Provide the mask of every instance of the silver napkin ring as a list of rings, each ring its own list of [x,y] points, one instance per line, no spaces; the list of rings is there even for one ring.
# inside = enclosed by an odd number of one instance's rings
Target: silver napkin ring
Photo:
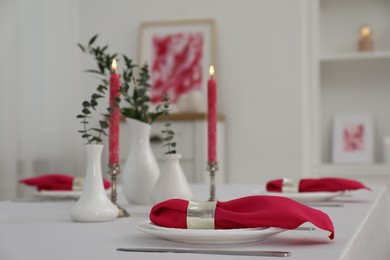
[[[292,193],[296,193],[299,192],[299,186],[300,180],[294,180],[286,178],[283,178],[282,188],[282,192]]]
[[[73,179],[72,186],[72,190],[77,191],[83,190],[84,180],[84,178],[82,177],[74,177]]]
[[[187,217],[186,215],[187,227],[189,229],[215,229],[214,219],[215,215],[215,212],[217,201],[204,202],[198,201],[189,201],[187,209]]]

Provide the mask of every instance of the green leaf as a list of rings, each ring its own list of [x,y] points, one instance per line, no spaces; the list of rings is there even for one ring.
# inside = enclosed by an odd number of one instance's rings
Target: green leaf
[[[82,51],[85,52],[86,51],[84,46],[83,46],[79,43],[77,43],[77,44]]]
[[[98,36],[98,34],[97,34],[93,36],[89,41],[88,45],[90,45],[90,46],[94,43]]]
[[[95,73],[101,75],[102,73],[101,72],[97,70],[89,69],[90,70],[85,70],[85,72],[91,73]]]
[[[100,85],[97,87],[97,91],[103,94],[105,93],[105,91],[106,87],[104,85]]]
[[[77,118],[85,118],[85,115],[78,114],[76,117]]]
[[[94,93],[92,96],[93,100],[94,99],[102,98],[104,96]]]
[[[99,121],[100,127],[104,129],[109,127],[109,123],[108,125],[107,121],[101,120]]]
[[[85,114],[90,114],[91,112],[86,108],[85,108],[81,111]]]
[[[85,101],[81,104],[85,107],[89,107],[90,105],[91,104],[87,101]]]
[[[92,99],[90,105],[91,103],[91,108],[92,106],[94,110],[96,108],[94,107],[98,105],[98,104],[96,100],[94,99]]]

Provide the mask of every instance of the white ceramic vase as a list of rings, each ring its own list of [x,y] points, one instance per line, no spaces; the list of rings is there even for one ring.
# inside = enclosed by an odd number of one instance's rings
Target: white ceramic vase
[[[141,205],[151,205],[151,193],[154,186],[160,173],[158,165],[150,145],[150,137],[151,125],[137,120],[127,118],[127,123],[130,136],[130,150],[122,174],[123,185],[122,185],[124,194],[129,203]]]
[[[70,210],[70,215],[73,220],[77,222],[92,222],[111,221],[117,218],[119,212],[117,206],[112,203],[107,194],[104,188],[101,167],[101,156],[103,148],[103,145],[86,145],[85,147],[87,155],[87,162],[86,173],[82,195]]]
[[[181,154],[166,154],[163,161],[161,165],[161,172],[159,177],[153,189],[151,198],[153,205],[169,199],[178,198],[188,200],[192,199],[192,193],[190,187],[180,164]]]

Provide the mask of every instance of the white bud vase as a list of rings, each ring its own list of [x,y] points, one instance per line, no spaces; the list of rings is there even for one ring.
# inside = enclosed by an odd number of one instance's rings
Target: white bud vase
[[[192,199],[192,193],[190,187],[180,164],[181,154],[166,154],[163,161],[161,165],[161,172],[156,184],[153,189],[152,194],[152,199],[153,205],[169,199],[178,198],[188,200]]]
[[[150,137],[151,125],[140,121],[127,118],[127,125],[129,130],[130,140],[130,150],[122,174],[123,183],[122,184],[124,194],[129,203],[141,205],[151,205],[150,195],[160,173],[157,162],[151,148],[150,141]]]
[[[101,167],[101,156],[103,148],[103,145],[86,145],[85,147],[87,155],[87,160],[86,175],[82,195],[71,209],[70,211],[70,215],[73,220],[77,222],[92,222],[111,221],[116,219],[119,213],[118,208],[110,201],[104,188]]]

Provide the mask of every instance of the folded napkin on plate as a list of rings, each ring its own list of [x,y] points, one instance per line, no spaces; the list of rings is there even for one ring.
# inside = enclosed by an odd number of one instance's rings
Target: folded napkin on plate
[[[42,190],[82,190],[83,178],[62,174],[45,174],[47,175],[42,175],[30,178],[21,179],[19,182],[30,186],[36,186],[39,191]],[[111,184],[109,180],[103,179],[104,188],[106,189],[110,188]]]
[[[298,190],[300,192],[332,192],[353,190],[364,189],[370,190],[370,189],[358,181],[348,179],[338,178],[319,178],[317,179],[302,179],[299,181]],[[267,191],[276,192],[281,192],[283,185],[283,179],[273,180],[268,182],[266,186]]]
[[[214,221],[214,225],[215,229],[234,229],[241,228],[272,227],[286,229],[294,229],[306,222],[310,222],[319,228],[326,230],[330,232],[330,239],[334,239],[334,228],[331,219],[324,212],[309,207],[288,198],[277,196],[252,196],[244,197],[224,202],[218,201],[215,208]],[[185,229],[188,227],[187,222],[187,209],[190,201],[179,199],[170,199],[155,205],[150,212],[150,220],[155,224],[162,227],[179,228]]]

